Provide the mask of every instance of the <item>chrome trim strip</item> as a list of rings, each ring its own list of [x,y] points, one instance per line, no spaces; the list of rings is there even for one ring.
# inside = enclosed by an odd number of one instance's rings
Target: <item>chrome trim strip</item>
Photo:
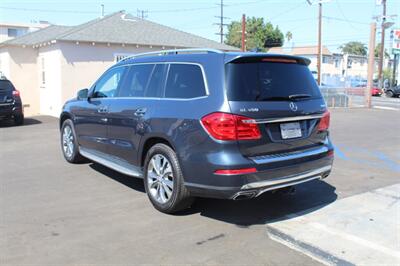
[[[296,116],[289,117],[277,118],[258,119],[255,119],[243,120],[244,123],[263,124],[266,123],[270,123],[287,122],[305,120],[318,119],[323,117],[323,114],[318,114],[314,115]]]
[[[112,169],[123,174],[130,176],[139,178],[143,178],[143,172],[138,168],[132,165],[128,165],[128,163],[124,163],[125,165],[118,164],[116,161],[111,160],[107,159],[100,155],[100,152],[95,152],[85,148],[81,147],[79,147],[79,153],[83,156],[93,161]]]
[[[0,106],[11,106],[14,104],[12,103],[0,103]]]
[[[262,194],[268,191],[269,191],[281,188],[295,185],[303,183],[317,179],[321,179],[323,177],[319,176],[314,176],[312,177],[298,181],[291,182],[279,185],[270,187],[259,191],[255,196],[256,197],[257,197]]]
[[[222,51],[216,49],[198,48],[195,48],[191,49],[177,49],[163,50],[151,52],[141,53],[126,57],[120,61],[125,61],[130,59],[134,59],[139,57],[152,56],[159,56],[172,55],[182,53],[180,54],[200,53],[217,53],[221,55]]]
[[[321,146],[321,147],[305,150],[290,153],[282,154],[274,154],[261,156],[249,157],[249,158],[257,164],[262,164],[278,162],[283,161],[296,159],[306,157],[317,155],[328,152],[329,151],[328,147],[324,146]]]
[[[304,181],[301,180],[309,177],[320,178],[323,173],[328,171],[331,170],[332,166],[327,166],[323,167],[304,173],[302,173],[298,175],[282,177],[273,179],[260,181],[258,182],[254,182],[246,184],[241,187],[242,190],[249,189],[259,188],[264,187],[272,187],[270,188],[266,188],[266,190],[269,190],[277,188],[282,187],[288,186],[287,182],[296,182],[300,183],[308,181],[308,179]]]

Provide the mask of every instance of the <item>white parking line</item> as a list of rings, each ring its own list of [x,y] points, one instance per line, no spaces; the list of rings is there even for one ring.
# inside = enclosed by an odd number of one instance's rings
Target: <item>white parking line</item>
[[[339,200],[320,209],[294,215],[288,215],[285,220],[272,223],[267,226],[267,231],[270,238],[280,242],[309,256],[325,264],[384,265],[400,265],[400,183],[386,188],[380,189]]]
[[[374,106],[372,107],[376,109],[391,110],[396,111],[400,111],[400,109],[391,107],[383,106]]]

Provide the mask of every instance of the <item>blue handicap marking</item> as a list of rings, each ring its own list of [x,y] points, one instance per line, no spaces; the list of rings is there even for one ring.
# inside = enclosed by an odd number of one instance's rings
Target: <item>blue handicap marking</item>
[[[360,164],[368,165],[370,167],[384,169],[388,169],[396,172],[400,172],[400,164],[382,152],[374,150],[372,151],[364,148],[354,147],[350,147],[348,146],[344,147],[335,145],[335,153],[336,157],[343,160],[352,162]],[[371,159],[366,159],[365,157],[369,157]]]

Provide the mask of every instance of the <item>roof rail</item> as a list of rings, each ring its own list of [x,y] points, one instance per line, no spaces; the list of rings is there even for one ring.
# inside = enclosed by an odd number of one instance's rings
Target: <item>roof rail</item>
[[[166,55],[183,54],[189,54],[208,53],[223,53],[222,51],[215,49],[199,48],[195,48],[197,49],[182,49],[164,50],[137,54],[130,56],[126,57],[120,61],[123,61],[136,58],[150,56],[162,56]]]

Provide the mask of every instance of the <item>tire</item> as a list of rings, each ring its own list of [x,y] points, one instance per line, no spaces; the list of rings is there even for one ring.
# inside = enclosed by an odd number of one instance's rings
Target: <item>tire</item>
[[[14,123],[15,125],[20,126],[24,124],[24,116],[22,115],[18,115],[14,116]]]
[[[386,91],[386,96],[391,98],[392,97],[394,96],[393,92],[389,90],[390,91]]]
[[[171,214],[190,207],[194,200],[185,186],[182,171],[176,154],[173,149],[166,145],[160,143],[151,147],[146,156],[144,170],[144,184],[146,192],[151,202],[156,209],[164,213]]]
[[[66,119],[63,123],[61,129],[61,148],[65,159],[70,163],[80,163],[85,161],[85,158],[80,155],[79,152],[79,148],[73,123],[70,119]]]

